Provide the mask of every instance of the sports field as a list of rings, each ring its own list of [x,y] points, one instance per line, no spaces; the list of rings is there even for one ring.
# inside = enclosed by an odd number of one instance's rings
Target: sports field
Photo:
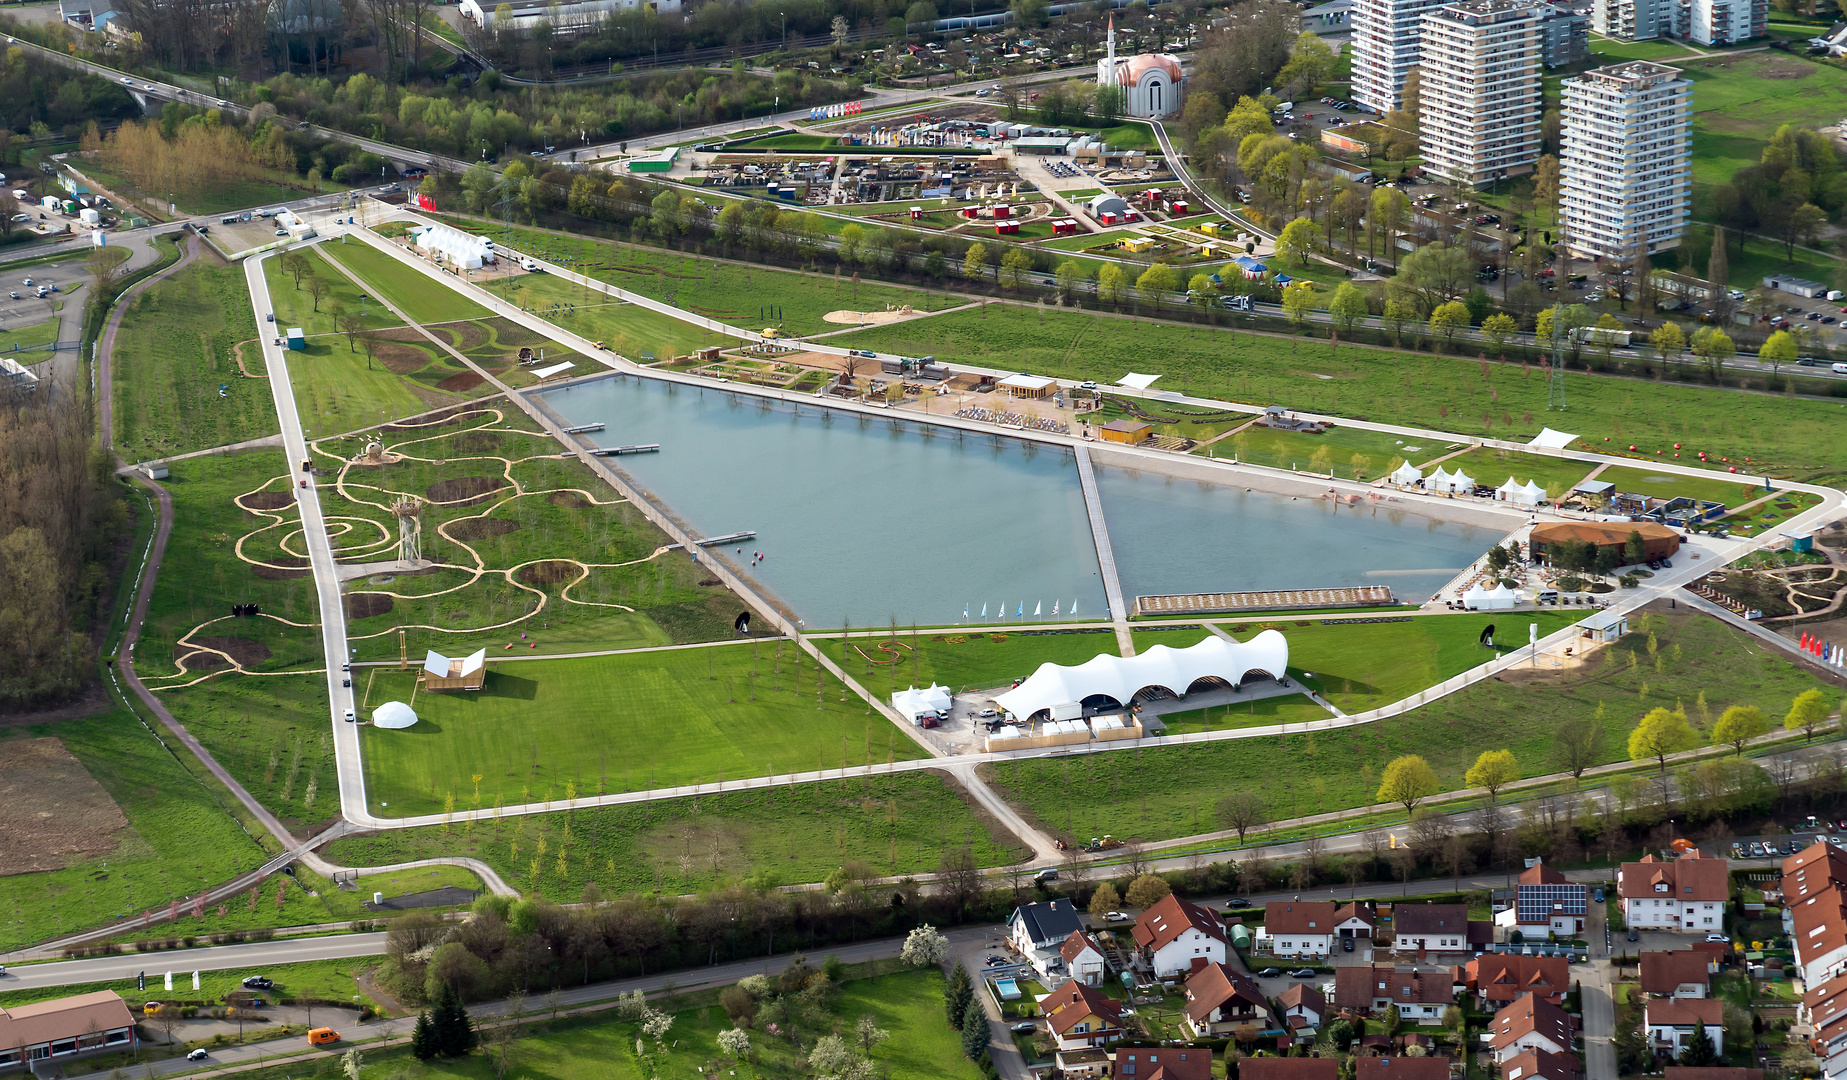
[[[1170,838],[1214,829],[1212,806],[1233,790],[1258,790],[1276,819],[1372,804],[1384,765],[1401,754],[1421,754],[1432,764],[1446,789],[1460,788],[1463,774],[1483,750],[1512,749],[1526,777],[1560,770],[1553,738],[1557,723],[1572,718],[1594,720],[1600,706],[1605,712],[1599,758],[1605,763],[1626,760],[1626,735],[1650,708],[1684,706],[1691,722],[1704,731],[1731,704],[1755,704],[1771,716],[1783,716],[1796,693],[1822,684],[1788,660],[1714,620],[1681,611],[1632,616],[1632,634],[1596,654],[1585,667],[1557,673],[1530,673],[1517,668],[1392,720],[1329,732],[1121,753],[1094,754],[1063,761],[1022,761],[982,767],[1011,801],[1063,835]],[[1312,638],[1292,650],[1292,661],[1321,675]],[[1499,619],[1520,639],[1527,616]],[[1382,647],[1381,684],[1390,676],[1388,649]],[[1659,650],[1652,659],[1646,649],[1651,628]],[[1822,687],[1838,701],[1839,688]],[[1449,652],[1474,648],[1464,641]]]
[[[415,694],[419,725],[405,730],[362,729],[369,795],[379,812],[394,815],[426,814],[473,805],[473,776],[480,775],[482,806],[549,800],[565,806],[573,796],[698,784],[718,787],[722,780],[915,758],[923,751],[882,716],[851,695],[842,703],[842,685],[830,677],[821,679],[821,708],[816,707],[817,673],[814,662],[786,648],[778,676],[773,651],[731,646],[490,665],[486,687],[478,693]],[[367,694],[368,705],[411,699],[415,673],[381,672]]]
[[[1514,440],[1528,439],[1547,424],[1547,379],[1540,369],[1462,359],[1258,335],[1244,332],[1088,313],[1046,311],[1014,304],[992,304],[830,338],[839,345],[921,355],[1111,385],[1130,371],[1163,374],[1160,388],[1261,406],[1274,405],[1382,422]],[[1586,448],[1635,443],[1647,455],[1679,441],[1737,461],[1749,456],[1766,469],[1793,470],[1847,467],[1847,442],[1837,438],[1840,404],[1828,401],[1754,395],[1683,385],[1654,384],[1643,394],[1634,380],[1568,374],[1569,426]]]

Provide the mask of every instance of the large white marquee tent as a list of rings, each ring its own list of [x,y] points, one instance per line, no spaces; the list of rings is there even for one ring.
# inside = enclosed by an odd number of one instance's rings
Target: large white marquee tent
[[[495,261],[494,245],[491,240],[441,225],[432,225],[413,232],[416,245],[434,254],[440,254],[450,263],[465,269],[480,269],[483,264]]]
[[[1143,687],[1160,686],[1183,698],[1194,681],[1213,675],[1235,685],[1253,670],[1281,679],[1288,667],[1288,640],[1277,630],[1265,630],[1249,641],[1240,643],[1213,636],[1182,650],[1159,644],[1130,659],[1104,653],[1079,666],[1064,666],[1046,662],[1017,687],[995,697],[996,704],[1017,718],[1029,718],[1036,712],[1104,695],[1125,706]]]
[[[893,708],[906,718],[915,721],[922,714],[929,712],[948,712],[952,706],[952,697],[946,687],[933,684],[926,688],[910,687],[893,695]]]

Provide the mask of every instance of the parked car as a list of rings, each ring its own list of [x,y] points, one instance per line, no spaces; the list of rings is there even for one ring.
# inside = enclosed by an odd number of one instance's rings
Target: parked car
[[[1002,957],[995,954],[990,954],[984,958],[986,966],[998,966],[1008,962]]]
[[[1639,934],[1635,929],[1631,928],[1627,934],[1627,940],[1631,942],[1635,942],[1639,940]]]
[[[274,983],[265,976],[258,975],[246,976],[242,981],[242,986],[247,989],[273,989]]]
[[[1106,920],[1112,922],[1117,922],[1128,921],[1128,916],[1122,912],[1116,911],[1110,911],[1106,913]]]
[[[1012,1025],[1010,1030],[1017,1034],[1030,1034],[1036,1030],[1036,1024],[1031,1021],[1024,1021]]]
[[[1730,944],[1730,938],[1726,935],[1721,933],[1709,933],[1706,937],[1706,942],[1713,943]]]
[[[1605,892],[1603,888],[1598,888],[1594,891],[1593,896],[1596,903],[1605,903]]]
[[[186,1055],[186,1060],[191,1061],[202,1061],[206,1059],[207,1055],[207,1051],[203,1048],[195,1048]]]
[[[1246,908],[1250,907],[1250,902],[1247,898],[1233,897],[1225,901],[1226,908]]]
[[[1342,942],[1343,950],[1347,952],[1353,952],[1355,949],[1355,943],[1354,938],[1342,938]]]
[[[1282,975],[1282,971],[1277,968],[1271,967],[1262,970],[1256,973],[1258,978],[1274,978]]]
[[[1308,979],[1316,977],[1317,973],[1315,970],[1308,968],[1303,968],[1288,972],[1289,977],[1299,979]]]

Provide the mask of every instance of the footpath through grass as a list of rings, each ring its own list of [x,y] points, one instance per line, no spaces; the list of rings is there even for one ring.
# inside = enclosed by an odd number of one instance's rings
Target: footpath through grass
[[[744,881],[760,885],[817,883],[847,861],[865,861],[883,876],[933,872],[945,852],[968,845],[980,866],[1000,866],[1031,855],[1013,836],[972,803],[964,790],[945,774],[929,771],[781,786],[768,790],[734,791],[606,808],[568,807],[561,801],[556,812],[483,822],[414,828],[339,839],[328,856],[346,865],[382,865],[443,855],[464,855],[485,861],[525,895],[573,903],[593,881],[608,895],[654,892],[667,897],[705,891]],[[457,800],[465,810],[473,797]]]
[[[140,293],[125,313],[116,338],[111,368],[116,447],[130,460],[167,456],[271,435],[278,429],[273,402],[256,336],[257,330],[241,266],[227,266],[209,254]],[[239,349],[251,377],[246,377],[237,360]]]
[[[729,779],[912,759],[923,751],[855,695],[842,702],[842,685],[786,645],[778,676],[773,645],[753,658],[753,646],[735,646],[490,665],[482,692],[414,695],[419,724],[406,730],[362,728],[369,796],[382,813],[397,816],[446,812],[455,808],[546,801],[567,804],[574,796],[688,785],[718,785]],[[415,674],[386,669],[371,684],[368,701],[411,700]]]
[[[1626,761],[1626,739],[1641,716],[1654,707],[1685,708],[1691,722],[1704,731],[1731,704],[1752,704],[1779,718],[1798,692],[1819,686],[1838,700],[1841,692],[1749,638],[1705,616],[1656,610],[1630,620],[1635,632],[1589,657],[1583,667],[1554,673],[1513,669],[1399,718],[1332,732],[1079,756],[1062,761],[1030,760],[983,766],[983,771],[1014,804],[1060,835],[1170,838],[1218,829],[1212,814],[1215,803],[1233,791],[1254,790],[1263,795],[1273,818],[1286,818],[1372,804],[1386,763],[1403,754],[1422,754],[1435,769],[1446,791],[1461,788],[1463,774],[1483,750],[1510,749],[1527,777],[1560,770],[1553,733],[1563,719],[1596,719],[1602,710],[1599,762]],[[1311,666],[1304,652],[1292,649],[1292,660]],[[1526,618],[1500,619],[1517,630]],[[1652,658],[1647,646],[1651,630],[1657,646]]]
[[[70,858],[68,840],[52,832],[14,837],[12,849],[60,869],[0,875],[0,952],[167,905],[259,865],[269,855],[189,769],[199,768],[190,758],[184,764],[126,709],[99,716],[50,724],[0,729],[0,752],[13,740],[56,739],[72,753],[123,814],[126,820],[112,827],[103,815],[67,822],[68,829],[94,829],[105,838],[103,853]],[[14,777],[34,785],[32,798],[43,805],[58,805],[74,793],[54,788],[42,778]]]
[[[0,1007],[11,1007],[89,992],[114,991],[132,1003],[173,999],[219,1001],[232,992],[241,990],[241,980],[248,975],[265,975],[276,983],[276,989],[266,995],[272,1000],[283,997],[304,997],[347,1002],[360,998],[358,1004],[373,1004],[372,1000],[360,991],[355,976],[381,962],[375,956],[351,959],[311,961],[199,972],[200,988],[193,991],[188,972],[175,972],[175,989],[166,992],[163,980],[151,971],[147,991],[137,991],[135,978],[0,992]],[[158,953],[149,954],[149,966],[166,966]],[[249,1032],[265,1031],[265,1026],[252,1024]],[[178,1034],[183,1037],[186,1029],[180,1028]]]
[[[1111,385],[1130,371],[1161,374],[1163,389],[1261,406],[1272,405],[1508,440],[1527,440],[1547,424],[1547,378],[1543,370],[1448,357],[1351,346],[1332,348],[1326,341],[1272,337],[1195,325],[1173,324],[1084,312],[1049,311],[1009,304],[992,304],[830,338],[839,345],[896,352]],[[1678,442],[1706,449],[1712,458],[1753,459],[1754,466],[1778,472],[1847,467],[1847,441],[1836,437],[1847,416],[1847,402],[1782,397],[1574,373],[1566,376],[1571,405],[1568,428],[1581,438],[1577,448],[1606,453],[1633,443],[1652,461],[1656,450]]]

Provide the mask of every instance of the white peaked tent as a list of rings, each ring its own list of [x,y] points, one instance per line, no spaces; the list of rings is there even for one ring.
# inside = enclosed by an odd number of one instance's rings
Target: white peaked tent
[[[1527,497],[1530,501],[1529,505],[1537,506],[1546,501],[1548,497],[1545,489],[1529,479],[1524,488]]]
[[[389,701],[377,708],[372,715],[372,722],[375,727],[395,729],[407,728],[415,724],[418,718],[412,709],[403,702]]]
[[[1399,466],[1390,476],[1390,481],[1396,485],[1405,486],[1413,485],[1423,478],[1422,472],[1406,461]]]
[[[947,688],[935,684],[923,689],[911,687],[893,694],[892,703],[896,711],[906,718],[914,721],[920,715],[927,712],[948,712],[952,705],[952,698]]]
[[[1524,506],[1537,506],[1544,499],[1545,493],[1543,488],[1539,488],[1530,481],[1524,484],[1517,483],[1511,475],[1502,486],[1496,489],[1496,499]]]
[[[1453,476],[1439,465],[1430,475],[1424,478],[1425,490],[1433,492],[1447,492],[1453,489]]]
[[[1461,470],[1457,470],[1451,477],[1452,490],[1458,493],[1470,493],[1476,485],[1474,480]]]
[[[1539,434],[1529,441],[1528,445],[1541,448],[1562,449],[1569,447],[1578,437],[1576,434],[1560,432],[1545,426]]]
[[[1495,582],[1492,586],[1485,588],[1479,585],[1470,588],[1463,593],[1462,600],[1468,610],[1507,610],[1513,608],[1518,598],[1515,592]]]
[[[1495,492],[1495,499],[1503,501],[1515,501],[1516,494],[1524,491],[1523,485],[1518,484],[1511,475]]]
[[[1246,642],[1232,642],[1213,635],[1183,650],[1159,644],[1130,659],[1104,653],[1079,666],[1064,666],[1046,662],[1017,687],[994,698],[998,706],[1021,719],[1062,704],[1079,703],[1092,696],[1106,696],[1125,705],[1144,687],[1159,686],[1182,698],[1196,680],[1212,675],[1238,685],[1246,674],[1257,670],[1276,678],[1284,677],[1288,663],[1288,641],[1277,630],[1265,630]]]

